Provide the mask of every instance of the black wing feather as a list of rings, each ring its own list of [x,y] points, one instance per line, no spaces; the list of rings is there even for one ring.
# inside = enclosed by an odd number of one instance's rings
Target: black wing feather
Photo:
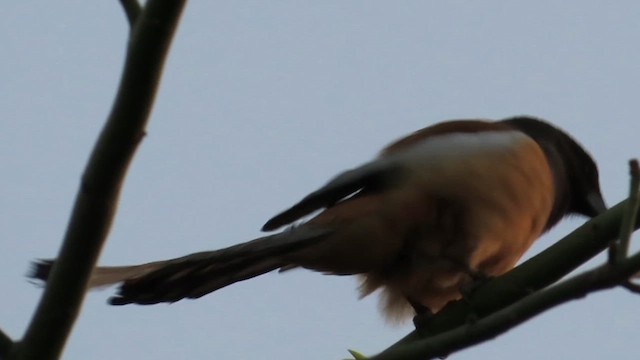
[[[270,231],[291,223],[315,211],[323,208],[327,208],[357,193],[377,191],[387,187],[392,180],[398,177],[400,167],[392,162],[376,160],[354,169],[343,172],[330,181],[324,186],[308,195],[296,204],[267,221],[262,228],[263,231]]]

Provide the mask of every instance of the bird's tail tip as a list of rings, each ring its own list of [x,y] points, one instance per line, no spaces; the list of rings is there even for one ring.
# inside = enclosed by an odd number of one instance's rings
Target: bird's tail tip
[[[31,262],[29,269],[27,272],[26,277],[32,280],[37,284],[41,282],[43,283],[46,282],[50,275],[52,267],[54,266],[54,261],[50,259],[38,259]]]

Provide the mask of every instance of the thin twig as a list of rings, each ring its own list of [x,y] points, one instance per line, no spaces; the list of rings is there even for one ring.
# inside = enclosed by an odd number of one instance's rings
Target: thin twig
[[[630,187],[627,205],[627,210],[624,212],[620,232],[620,238],[617,242],[613,242],[612,245],[613,251],[609,253],[614,255],[613,261],[617,263],[625,259],[628,253],[629,246],[634,227],[633,221],[636,217],[638,212],[638,207],[640,203],[639,188],[640,190],[640,167],[636,159],[629,160],[630,176]]]
[[[12,360],[21,359],[58,359],[80,309],[88,280],[110,228],[116,209],[120,190],[128,167],[142,136],[153,104],[165,58],[182,10],[185,0],[148,0],[144,10],[137,20],[136,31],[130,41],[124,71],[116,99],[111,112],[94,148],[83,175],[63,244],[40,302],[23,339],[9,357]]]
[[[440,334],[433,337],[411,343],[371,358],[371,360],[421,360],[448,355],[453,352],[479,343],[495,337],[539,314],[560,304],[583,297],[591,293],[624,284],[629,276],[640,270],[640,252],[614,266],[607,264],[574,277],[550,288],[530,295],[518,302],[477,321]]]
[[[137,0],[120,0],[121,5],[122,5],[126,15],[131,28],[133,28],[142,10],[141,6]]]

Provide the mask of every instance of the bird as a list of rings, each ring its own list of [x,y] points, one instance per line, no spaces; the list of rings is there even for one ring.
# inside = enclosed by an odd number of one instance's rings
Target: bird
[[[534,241],[568,215],[595,216],[607,210],[601,191],[597,165],[587,151],[567,133],[545,120],[530,116],[517,116],[500,120],[474,119],[449,120],[425,127],[387,145],[373,160],[339,174],[292,206],[267,221],[261,230],[272,231],[283,228],[280,232],[218,250],[198,253],[178,258],[132,266],[96,267],[87,286],[91,288],[120,284],[117,293],[108,301],[113,305],[171,303],[187,298],[198,298],[232,284],[277,270],[281,272],[302,268],[330,275],[355,275],[359,280],[360,298],[379,290],[381,313],[390,321],[402,321],[416,314],[436,313],[450,302],[460,299],[468,288],[479,280],[498,276],[512,269]],[[49,276],[54,260],[37,261],[30,277],[44,281]]]

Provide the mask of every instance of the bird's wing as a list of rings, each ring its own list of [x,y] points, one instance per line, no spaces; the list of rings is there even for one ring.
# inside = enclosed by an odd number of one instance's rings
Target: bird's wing
[[[415,151],[422,144],[434,138],[455,133],[473,133],[491,130],[507,130],[511,129],[508,125],[480,120],[457,120],[437,124],[424,128],[396,141],[384,148],[377,159],[351,170],[341,173],[324,186],[308,195],[295,205],[272,218],[263,226],[262,231],[273,230],[293,222],[317,210],[330,207],[339,202],[357,196],[374,193],[386,190],[397,183],[406,168],[406,158],[416,154],[421,155],[421,150]]]
[[[265,223],[262,229],[264,231],[270,231],[291,223],[317,210],[330,207],[335,204],[356,195],[364,193],[368,194],[386,189],[398,177],[401,172],[401,167],[395,162],[378,159],[351,170],[345,171],[334,178],[321,188],[311,193],[290,208],[275,216]]]

